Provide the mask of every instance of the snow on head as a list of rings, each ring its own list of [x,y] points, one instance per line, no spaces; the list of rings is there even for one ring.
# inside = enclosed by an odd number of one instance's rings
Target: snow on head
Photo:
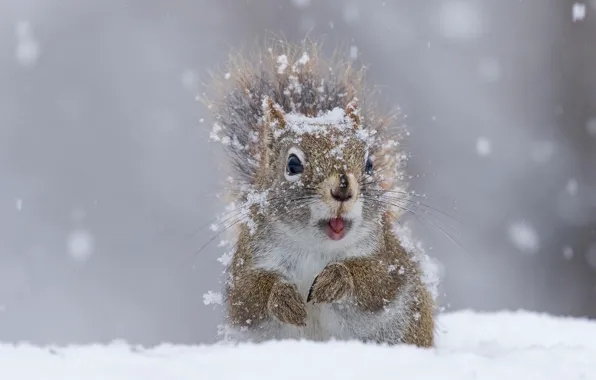
[[[22,21],[17,24],[15,29],[16,39],[15,58],[23,66],[29,67],[36,65],[40,52],[39,45],[34,35],[31,27],[29,23],[25,21]]]
[[[517,249],[525,253],[532,254],[536,253],[539,248],[539,239],[538,235],[536,231],[531,225],[524,221],[519,221],[510,225],[508,231],[509,239]]]
[[[297,135],[308,134],[326,134],[329,130],[329,128],[337,128],[343,131],[351,126],[349,117],[347,118],[343,109],[337,107],[316,117],[311,117],[296,113],[289,113],[284,116],[286,123],[286,127]]]
[[[68,235],[67,240],[67,247],[70,257],[77,261],[86,261],[90,258],[93,253],[93,237],[90,232],[81,229],[73,231]]]
[[[584,20],[586,16],[586,5],[583,3],[577,2],[573,4],[572,9],[572,21],[575,22]]]

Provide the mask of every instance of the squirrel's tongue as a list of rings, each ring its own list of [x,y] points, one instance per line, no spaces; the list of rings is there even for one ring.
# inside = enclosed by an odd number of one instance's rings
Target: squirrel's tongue
[[[331,228],[335,233],[339,233],[343,230],[344,226],[343,219],[342,217],[337,217],[335,218],[330,220],[329,225]]]

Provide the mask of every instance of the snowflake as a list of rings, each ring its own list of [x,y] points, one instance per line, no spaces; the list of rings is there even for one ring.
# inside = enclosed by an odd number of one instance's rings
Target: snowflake
[[[572,11],[572,20],[573,22],[580,21],[584,20],[586,15],[586,7],[584,3],[581,3],[577,2],[573,4]]]
[[[67,246],[69,255],[74,259],[78,261],[85,261],[89,259],[93,252],[93,237],[89,231],[83,230],[75,230],[70,233],[67,239]]]
[[[210,305],[214,304],[217,305],[221,305],[223,302],[223,296],[219,293],[211,291],[209,291],[203,295],[203,301],[205,305]]]
[[[477,153],[481,156],[486,156],[490,155],[491,151],[491,142],[487,138],[481,137],[477,139],[476,145],[476,149]]]
[[[514,246],[519,250],[526,253],[533,254],[537,252],[539,248],[539,239],[538,235],[536,231],[531,225],[524,221],[519,221],[511,224],[508,231],[509,237]]]

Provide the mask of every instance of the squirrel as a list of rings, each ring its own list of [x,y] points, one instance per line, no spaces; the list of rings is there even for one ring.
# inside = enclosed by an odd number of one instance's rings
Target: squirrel
[[[404,249],[393,227],[404,208],[397,201],[406,199],[405,184],[400,134],[393,115],[380,115],[371,94],[364,84],[364,69],[354,69],[347,58],[337,55],[331,60],[323,60],[318,44],[304,42],[300,44],[276,43],[268,49],[259,50],[252,61],[242,56],[231,58],[229,71],[217,78],[211,89],[220,90],[205,103],[215,117],[211,138],[223,143],[233,168],[231,194],[237,207],[232,207],[229,227],[235,227],[233,256],[228,264],[224,296],[225,318],[236,339],[257,342],[274,339],[347,340],[433,347],[435,331],[435,301],[422,279],[423,274],[418,257]]]

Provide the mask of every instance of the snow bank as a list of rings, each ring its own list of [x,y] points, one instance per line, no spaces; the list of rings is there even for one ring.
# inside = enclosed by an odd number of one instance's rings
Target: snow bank
[[[442,315],[437,349],[427,350],[410,347],[388,347],[350,343],[273,342],[261,345],[226,346],[222,345],[192,347],[165,345],[150,349],[135,348],[122,343],[59,348],[43,348],[26,345],[0,345],[0,379],[21,380],[126,380],[137,379],[141,380],[298,379],[367,379],[371,380],[396,379],[494,379],[503,380],[530,379],[551,380],[596,379],[596,321],[554,317],[523,312],[482,314],[464,311]]]

